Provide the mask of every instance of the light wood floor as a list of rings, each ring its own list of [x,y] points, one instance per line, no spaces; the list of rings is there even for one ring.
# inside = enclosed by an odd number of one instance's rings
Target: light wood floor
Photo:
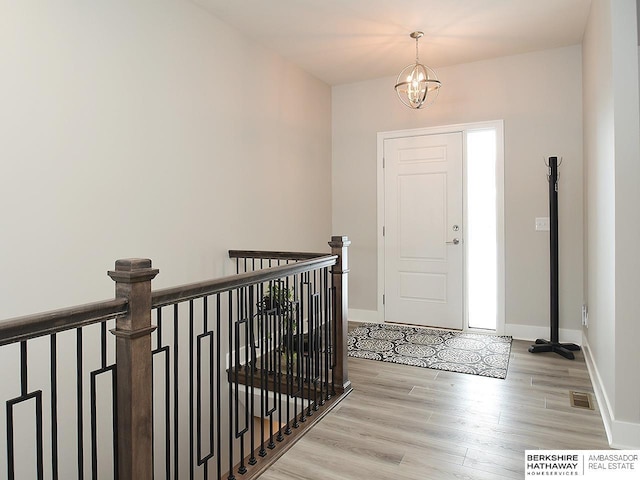
[[[353,358],[349,358],[349,372],[354,391],[262,476],[260,480],[323,480],[327,479],[364,480],[421,480],[474,479],[491,480],[524,478],[524,450],[529,449],[609,449],[597,404],[594,411],[570,407],[569,391],[593,392],[582,353],[577,351],[576,360],[570,361],[552,353],[532,354],[527,351],[530,342],[514,341],[506,381]]]

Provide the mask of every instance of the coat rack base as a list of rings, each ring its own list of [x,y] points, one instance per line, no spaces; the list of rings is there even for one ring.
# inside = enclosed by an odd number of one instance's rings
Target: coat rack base
[[[572,360],[575,358],[572,352],[580,350],[580,346],[570,343],[564,343],[552,342],[542,339],[537,339],[534,344],[529,347],[528,351],[532,353],[553,352]]]

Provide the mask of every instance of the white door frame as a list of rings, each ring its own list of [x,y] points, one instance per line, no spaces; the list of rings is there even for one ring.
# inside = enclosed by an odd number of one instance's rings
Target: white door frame
[[[383,168],[384,140],[389,139],[415,136],[463,132],[463,196],[466,202],[467,179],[466,174],[467,170],[466,135],[468,131],[493,128],[496,132],[496,164],[497,250],[497,315],[496,334],[500,335],[504,333],[505,319],[505,252],[504,229],[504,124],[503,120],[491,121],[393,131],[383,132],[378,132],[377,137],[377,243],[378,257],[377,262],[378,280],[377,284],[378,294],[377,309],[379,322],[384,323],[385,318],[383,300],[385,273],[384,269],[385,259],[383,230],[384,222],[384,172]],[[464,290],[464,331],[474,331],[468,327],[467,275],[465,275]],[[467,209],[463,203],[463,222],[467,226]],[[463,243],[467,246],[466,235],[466,228],[463,228]]]

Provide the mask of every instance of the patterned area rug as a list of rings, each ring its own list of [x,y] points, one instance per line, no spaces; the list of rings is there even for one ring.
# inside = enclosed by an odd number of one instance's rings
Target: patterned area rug
[[[506,377],[511,347],[512,337],[455,332],[425,328],[384,324],[362,324],[348,333],[348,356],[402,364],[455,372],[471,374],[502,379]]]

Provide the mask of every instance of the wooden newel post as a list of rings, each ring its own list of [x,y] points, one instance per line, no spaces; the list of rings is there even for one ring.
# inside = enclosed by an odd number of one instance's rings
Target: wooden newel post
[[[151,480],[153,476],[152,450],[153,446],[152,429],[152,362],[151,333],[155,328],[151,323],[151,281],[158,273],[158,269],[152,269],[151,259],[125,259],[116,261],[114,270],[107,273],[116,283],[116,298],[128,298],[128,314],[116,320],[116,327],[112,332],[116,337],[117,405],[118,479],[123,480]]]
[[[332,249],[332,254],[338,256],[337,264],[332,268],[332,279],[335,290],[334,307],[335,305],[335,324],[336,334],[335,357],[335,367],[333,371],[334,383],[336,388],[343,391],[347,391],[351,389],[351,383],[348,376],[347,355],[348,313],[348,257],[347,253],[350,242],[347,236],[333,236],[329,244]]]

